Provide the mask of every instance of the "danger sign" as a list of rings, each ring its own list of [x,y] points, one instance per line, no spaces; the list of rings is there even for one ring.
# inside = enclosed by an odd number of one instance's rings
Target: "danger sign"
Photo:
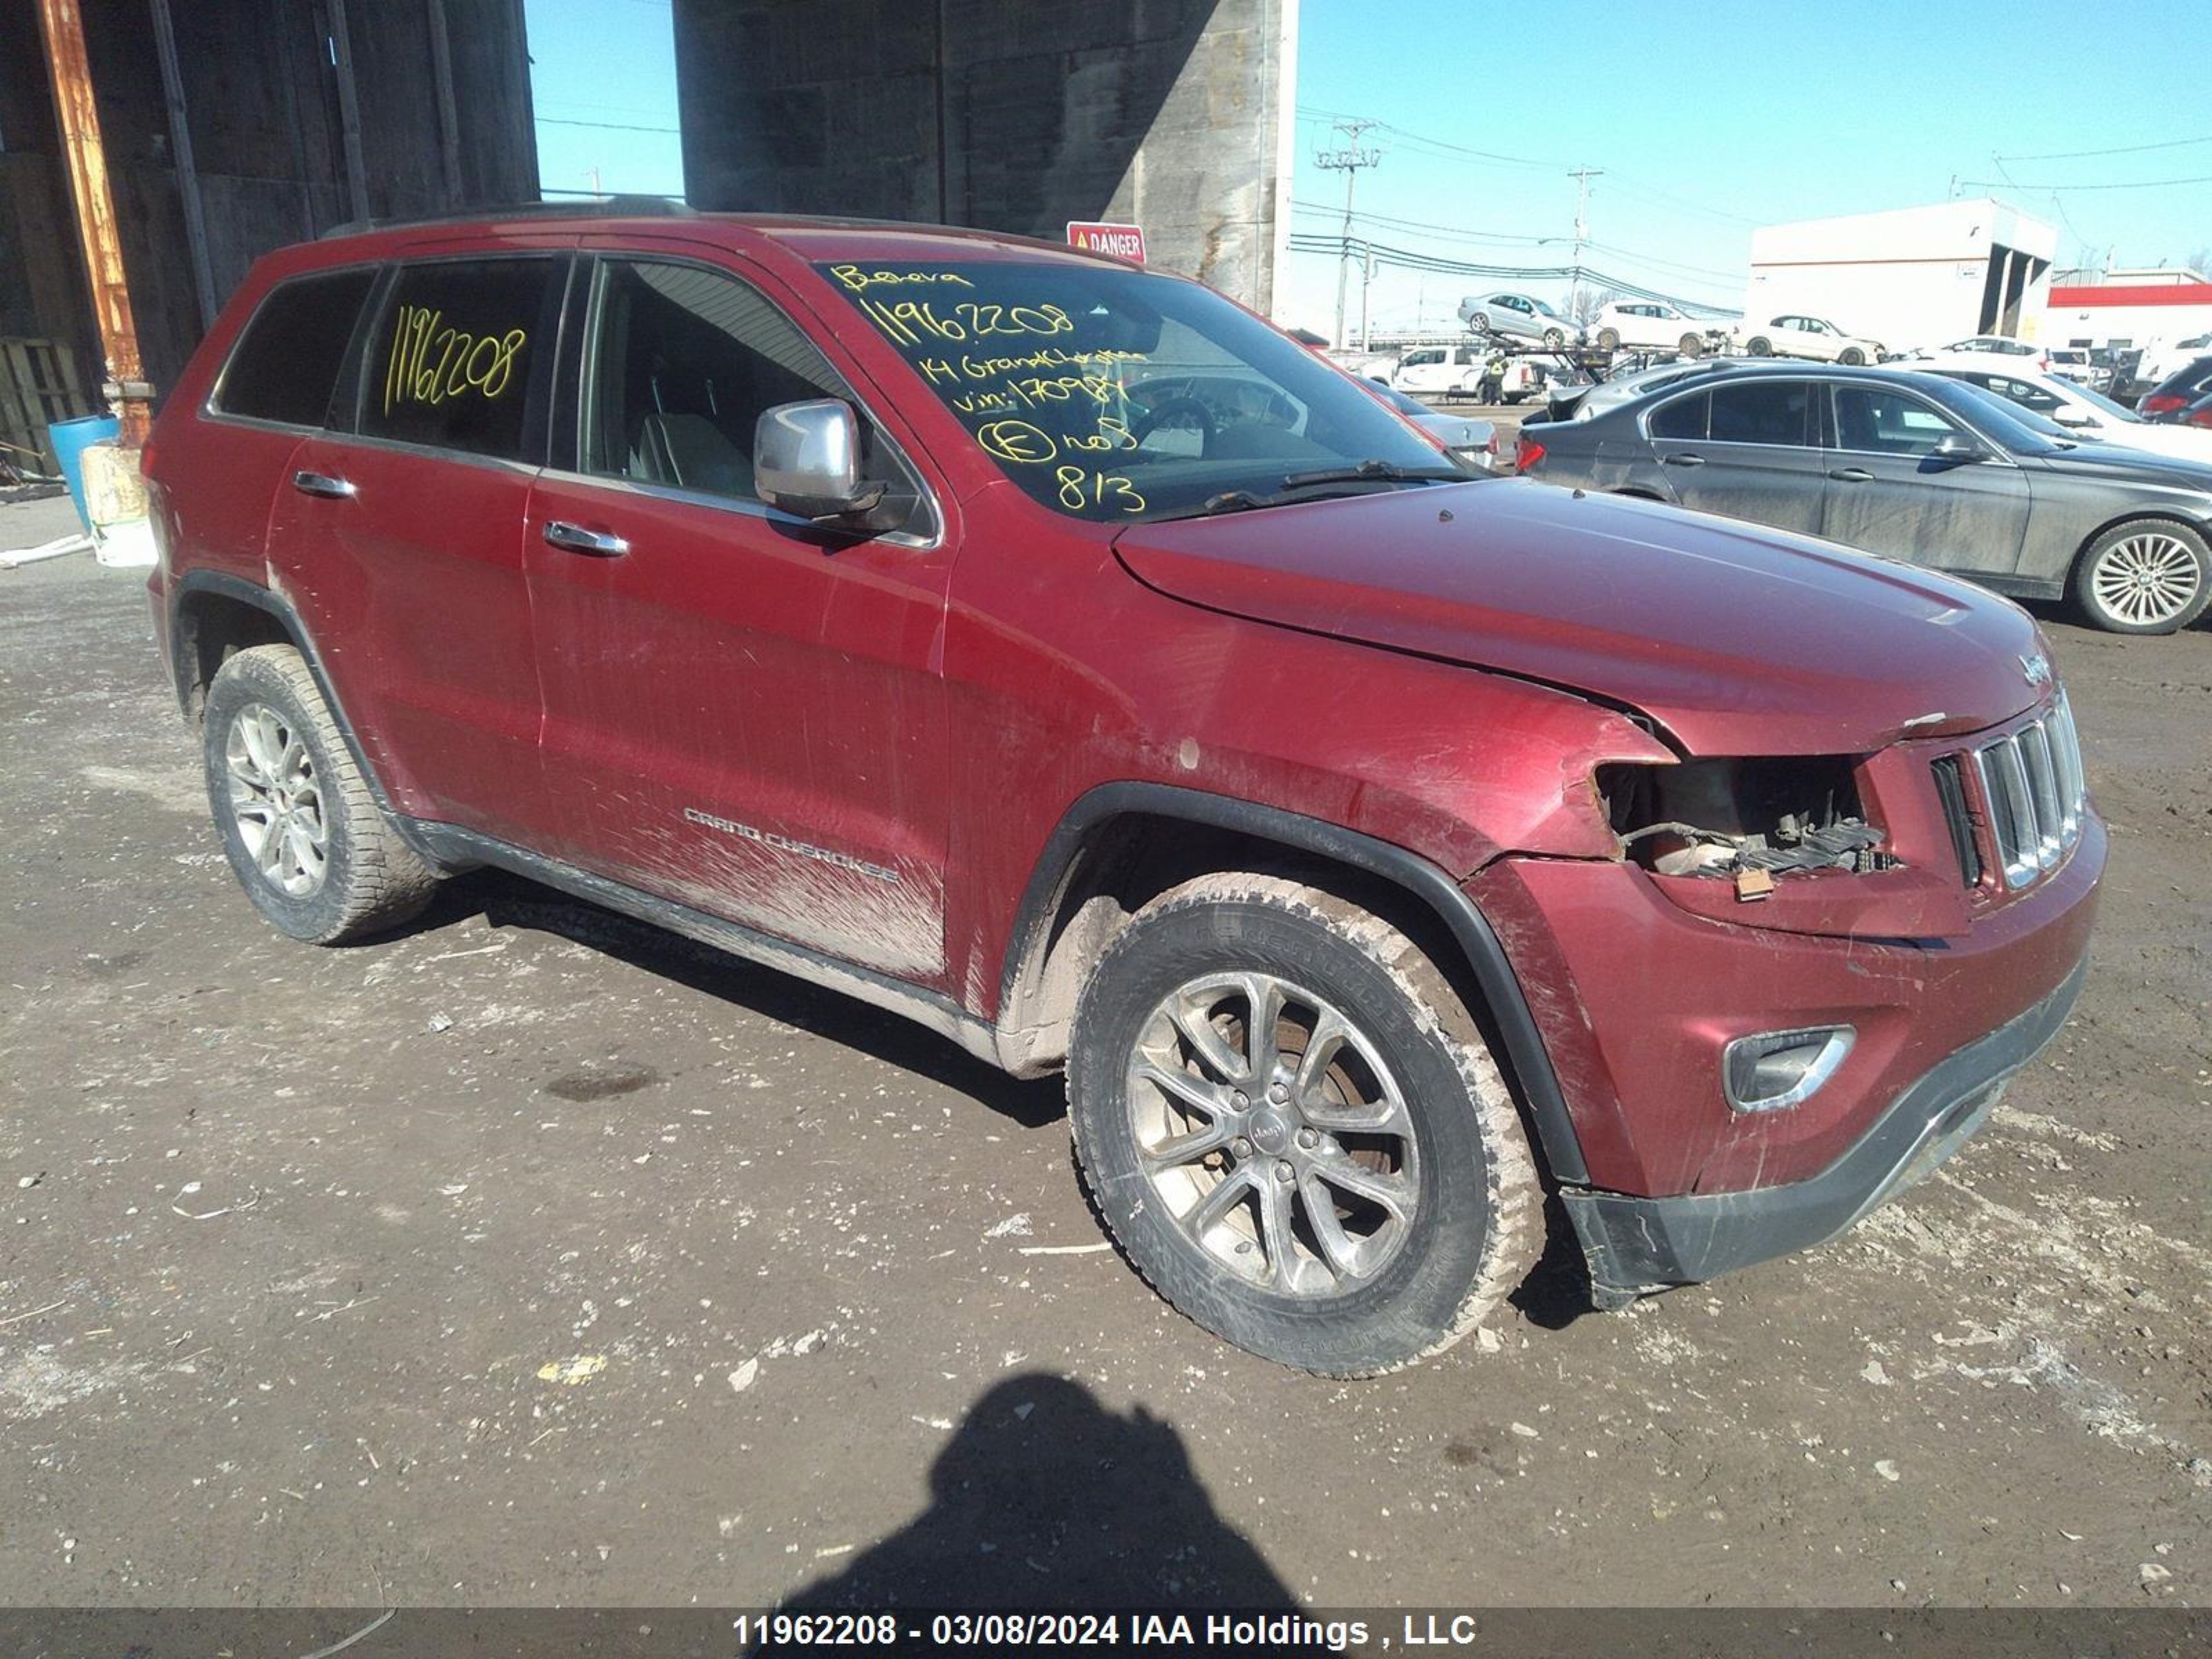
[[[1139,226],[1127,223],[1069,222],[1066,228],[1068,244],[1074,248],[1103,253],[1141,264],[1146,260],[1145,238]]]

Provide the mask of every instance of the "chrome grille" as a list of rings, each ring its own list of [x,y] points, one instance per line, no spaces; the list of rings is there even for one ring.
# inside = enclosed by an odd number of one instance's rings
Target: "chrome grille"
[[[2057,865],[2079,838],[2087,790],[2070,706],[2062,691],[2046,716],[1972,752],[2005,884],[2013,890],[2025,886]]]

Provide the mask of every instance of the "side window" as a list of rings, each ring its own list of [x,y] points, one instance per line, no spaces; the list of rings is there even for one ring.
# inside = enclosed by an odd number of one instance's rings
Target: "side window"
[[[600,267],[582,420],[584,471],[746,501],[757,500],[751,461],[759,416],[777,404],[827,397],[853,400],[852,390],[814,343],[758,290],[731,275],[690,265],[610,259]],[[920,487],[858,406],[862,434],[863,473],[890,483],[890,501],[909,500],[920,515]]]
[[[1929,454],[1942,440],[1962,430],[1930,404],[1887,387],[1853,386],[1835,388],[1835,418],[1839,447],[1856,451],[1914,456]]]
[[[1808,413],[1811,401],[1809,382],[1778,381],[1761,378],[1712,389],[1710,437],[1714,442],[1801,447],[1808,443]]]
[[[361,434],[507,459],[535,459],[543,441],[529,428],[533,386],[550,364],[566,262],[550,257],[428,262],[402,268],[363,364]]]
[[[1442,363],[1444,354],[1441,349],[1423,349],[1407,353],[1402,361],[1406,367],[1416,367]]]
[[[254,313],[222,374],[212,403],[220,413],[298,426],[320,427],[325,423],[333,392],[362,306],[375,280],[374,267],[293,279],[275,288]]]
[[[1703,441],[1706,435],[1711,393],[1701,392],[1664,404],[1648,417],[1649,435],[1657,439]]]
[[[1989,389],[2010,400],[2037,413],[2045,414],[2063,406],[2063,400],[2056,394],[2032,383],[2006,376],[1991,376],[1984,379],[1984,383]]]

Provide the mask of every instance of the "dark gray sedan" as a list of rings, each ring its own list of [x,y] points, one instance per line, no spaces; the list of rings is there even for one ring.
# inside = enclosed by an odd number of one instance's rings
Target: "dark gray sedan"
[[[2212,466],[2162,456],[2073,441],[2060,429],[1961,382],[1889,370],[1820,368],[1793,373],[1711,374],[1581,421],[1523,426],[1516,466],[1544,482],[1640,496],[1802,532],[1966,577],[2008,595],[2049,599],[2070,593],[2099,627],[2126,633],[2172,633],[2205,611],[2212,586]]]

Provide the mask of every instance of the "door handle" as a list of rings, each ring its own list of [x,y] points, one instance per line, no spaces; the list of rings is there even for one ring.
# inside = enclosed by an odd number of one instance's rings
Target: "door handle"
[[[1683,453],[1662,457],[1662,464],[1670,465],[1697,466],[1705,464],[1703,457],[1695,453]]]
[[[1864,483],[1875,481],[1875,475],[1868,470],[1856,467],[1846,467],[1829,471],[1827,477],[1833,480],[1850,483]]]
[[[357,495],[357,487],[349,480],[343,477],[304,470],[295,471],[291,480],[295,489],[307,495],[335,499],[349,499]]]
[[[548,520],[542,529],[543,539],[549,544],[573,551],[604,557],[619,557],[630,550],[627,540],[617,535],[592,531],[565,521]]]

